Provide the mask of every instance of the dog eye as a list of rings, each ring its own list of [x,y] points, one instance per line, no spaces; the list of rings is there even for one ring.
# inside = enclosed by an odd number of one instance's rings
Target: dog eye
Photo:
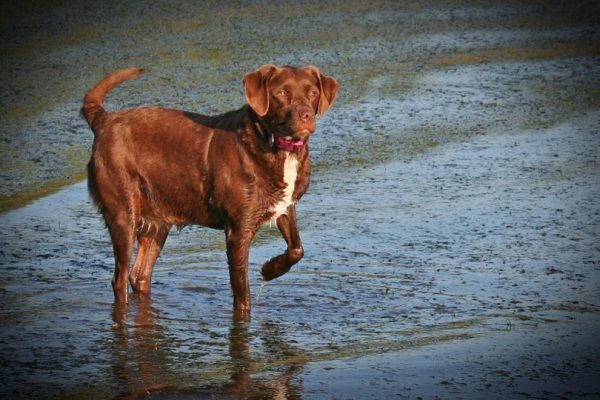
[[[287,95],[287,91],[285,89],[281,89],[276,92],[277,96],[284,97],[288,96]]]
[[[315,89],[309,91],[309,96],[312,97],[317,97],[319,95],[319,91]]]

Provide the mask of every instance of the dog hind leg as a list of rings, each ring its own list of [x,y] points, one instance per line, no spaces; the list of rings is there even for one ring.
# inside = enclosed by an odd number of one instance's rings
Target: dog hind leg
[[[127,303],[128,296],[129,270],[135,242],[136,232],[136,223],[140,216],[140,193],[126,189],[136,187],[129,176],[118,175],[112,177],[102,169],[98,169],[96,179],[104,184],[98,186],[98,194],[104,219],[108,228],[113,246],[115,262],[115,269],[112,284],[116,302]]]
[[[166,225],[151,224],[152,229],[145,229],[145,226],[140,227],[138,235],[138,249],[132,270],[129,276],[129,281],[134,291],[143,294],[149,294],[151,289],[151,281],[153,269],[156,261],[163,247],[170,230],[170,226]]]
[[[113,245],[115,261],[115,269],[112,284],[116,302],[127,303],[129,266],[133,251],[135,236],[134,227],[132,223],[130,214],[126,211],[117,211],[105,216]]]

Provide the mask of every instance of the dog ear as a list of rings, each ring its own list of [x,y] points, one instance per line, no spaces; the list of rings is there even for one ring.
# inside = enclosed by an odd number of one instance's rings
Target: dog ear
[[[318,68],[313,66],[309,66],[308,68],[316,77],[318,82],[320,93],[317,113],[322,116],[333,104],[337,96],[338,90],[338,85],[337,81],[333,78],[328,76],[323,75]]]
[[[244,77],[243,81],[247,102],[250,106],[260,117],[264,117],[267,113],[269,108],[269,88],[268,86],[270,78],[277,67],[270,64],[262,66],[255,71],[248,74]]]

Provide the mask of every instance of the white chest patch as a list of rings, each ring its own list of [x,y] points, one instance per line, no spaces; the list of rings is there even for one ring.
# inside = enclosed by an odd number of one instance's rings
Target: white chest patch
[[[274,205],[271,210],[274,214],[271,219],[276,220],[279,216],[287,213],[287,208],[293,203],[292,196],[294,192],[298,169],[298,161],[296,156],[294,155],[287,154],[284,164],[284,181],[287,185],[283,192],[283,198],[276,203]]]

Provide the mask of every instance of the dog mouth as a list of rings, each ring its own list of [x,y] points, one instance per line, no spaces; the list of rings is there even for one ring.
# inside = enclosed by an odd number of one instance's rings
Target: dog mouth
[[[275,136],[275,144],[278,149],[292,152],[297,151],[303,148],[305,144],[305,140],[300,139],[289,136]]]
[[[313,130],[306,128],[302,128],[295,131],[284,133],[283,132],[274,135],[274,144],[277,149],[293,152],[298,151],[303,148],[306,144],[310,136],[313,132]]]

